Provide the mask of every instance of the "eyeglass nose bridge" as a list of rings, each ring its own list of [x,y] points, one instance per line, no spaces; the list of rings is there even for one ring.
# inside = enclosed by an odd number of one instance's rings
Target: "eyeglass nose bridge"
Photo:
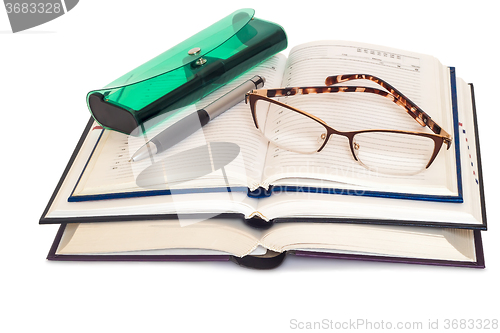
[[[354,140],[355,132],[345,132],[339,131],[325,124],[324,124],[326,131],[327,132],[320,135],[322,139],[324,135],[324,141],[322,145],[317,151],[317,152],[321,152],[327,144],[331,139],[333,135],[338,135],[338,136],[347,138],[351,154],[355,161],[359,162],[359,160],[356,152],[355,149],[356,142]],[[358,143],[358,147],[359,149],[359,145]]]
[[[325,128],[326,130],[318,136],[319,137],[317,139],[319,144],[322,140],[323,142],[322,144],[316,152],[318,153],[322,151],[322,150],[326,145],[330,138],[330,136],[329,132],[327,128]]]
[[[358,157],[358,155],[360,147],[359,143],[358,143],[354,140],[354,136],[351,138],[349,138],[349,142],[351,153],[353,157],[357,162],[361,163]]]

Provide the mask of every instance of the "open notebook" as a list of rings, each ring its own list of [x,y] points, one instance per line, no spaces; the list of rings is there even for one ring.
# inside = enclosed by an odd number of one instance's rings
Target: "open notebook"
[[[69,201],[80,201],[163,194],[225,191],[228,187],[232,190],[268,195],[274,192],[298,191],[349,194],[414,199],[459,202],[463,201],[460,172],[455,73],[431,56],[359,43],[324,41],[305,44],[292,49],[287,60],[283,55],[275,56],[250,71],[234,82],[212,94],[196,105],[178,111],[165,121],[141,137],[127,136],[116,132],[96,129],[98,139],[87,165],[70,197]],[[331,139],[321,153],[301,154],[278,148],[267,140],[255,127],[248,105],[243,102],[224,113],[192,136],[165,152],[144,161],[129,163],[130,156],[153,136],[177,120],[211,102],[255,74],[266,77],[266,88],[309,86],[324,86],[326,76],[349,73],[365,73],[381,77],[402,92],[418,105],[449,133],[455,137],[450,150],[443,148],[429,169],[411,176],[373,172],[356,162],[350,154],[347,139],[340,137]],[[338,130],[389,129],[430,132],[429,128],[423,128],[399,106],[380,96],[360,93],[309,95],[303,103],[304,110],[320,118]],[[228,156],[224,168],[213,168],[214,155],[224,155],[229,146],[220,143],[232,145],[236,150],[235,156]],[[356,80],[344,84],[381,88],[368,80]],[[210,166],[208,172],[198,172],[204,163]]]
[[[484,268],[484,259],[479,231],[462,229],[340,224],[322,223],[285,223],[276,225],[269,229],[256,229],[244,224],[241,219],[211,219],[182,227],[176,219],[172,220],[102,223],[72,223],[62,225],[47,259],[54,260],[121,261],[223,261],[230,260],[244,266],[255,268],[274,268],[282,262],[285,254],[291,254],[296,256],[412,263]]]
[[[459,227],[486,230],[486,220],[481,175],[479,145],[477,136],[472,86],[457,77],[455,96],[450,95],[451,86],[445,84],[453,72],[442,66],[432,57],[420,56],[420,67],[412,69],[424,84],[408,84],[410,92],[406,94],[432,116],[435,121],[455,135],[451,149],[441,151],[433,165],[424,173],[411,177],[383,177],[383,182],[377,178],[366,181],[365,185],[346,182],[307,177],[308,166],[340,160],[334,154],[343,146],[329,143],[322,153],[303,155],[277,149],[264,140],[253,124],[249,109],[243,102],[220,116],[197,133],[152,162],[147,160],[136,165],[128,163],[128,158],[144,142],[144,138],[126,137],[114,132],[103,131],[90,121],[39,223],[104,222],[177,218],[189,219],[190,214],[216,216],[220,214],[244,216],[247,220],[257,217],[266,224],[274,222],[309,222],[313,221]],[[222,170],[218,169],[201,177],[184,182],[155,185],[154,181],[144,187],[137,186],[137,179],[141,179],[153,167],[174,160],[175,155],[201,147],[231,141],[241,149],[237,157]],[[258,188],[251,182],[266,173],[265,166],[279,165],[301,167],[302,177],[284,177],[270,182],[274,185],[271,196],[258,198],[247,195],[247,188]],[[267,75],[269,85],[279,86],[280,82],[272,82],[274,76],[269,74],[287,67],[289,63],[297,70],[293,55],[310,47],[306,45],[293,49],[287,65],[282,57],[274,57],[257,69],[259,74]],[[420,126],[396,105],[392,115],[408,121],[408,126]],[[462,202],[435,201],[435,196],[451,196],[456,199],[458,194]],[[452,109],[438,108],[439,103],[450,106],[455,99],[457,120],[452,119]],[[421,200],[401,200],[402,194],[413,195]],[[394,77],[393,86],[402,85],[405,79]],[[311,43],[311,49],[326,48],[320,43]],[[180,164],[178,169],[189,168],[193,160],[188,160],[186,165]],[[342,161],[357,166],[349,155]],[[368,195],[344,195],[349,188],[351,193]],[[387,192],[396,188],[405,190],[401,192]],[[315,85],[313,81],[306,81],[303,85]],[[326,49],[338,48],[327,43]],[[306,71],[296,71],[309,73],[314,68],[308,67]],[[452,122],[457,124],[456,130],[452,131]],[[309,57],[303,56],[304,63],[314,56]],[[164,174],[156,179],[165,181]],[[333,58],[341,62],[342,55]],[[441,114],[435,110],[449,110]],[[271,168],[269,176],[276,175]],[[396,67],[388,72],[400,70]],[[336,121],[325,119],[332,124]],[[344,94],[345,98],[353,96]]]

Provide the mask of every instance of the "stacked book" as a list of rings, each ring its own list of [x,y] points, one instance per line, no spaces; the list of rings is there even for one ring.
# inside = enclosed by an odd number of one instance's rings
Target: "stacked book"
[[[270,268],[278,266],[287,255],[473,267],[485,267],[480,230],[486,230],[486,216],[473,86],[458,78],[453,67],[445,66],[431,56],[379,46],[343,41],[319,41],[293,47],[287,58],[279,53],[193,105],[172,112],[170,117],[141,135],[129,135],[104,129],[91,118],[39,222],[61,225],[48,256],[49,260],[231,261],[247,267]],[[305,138],[313,130],[303,122],[295,122],[283,115],[277,118],[268,117],[266,125],[256,128],[255,112],[244,102],[238,104],[182,142],[164,152],[138,162],[130,162],[130,157],[149,139],[178,120],[217,99],[242,82],[256,75],[266,77],[265,89],[288,87],[325,87],[325,79],[346,74],[365,74],[333,85],[365,87],[332,93],[318,93],[318,89],[280,89],[284,96],[274,97],[281,103],[303,110],[342,133],[375,129],[425,133],[449,133],[451,141],[443,146],[431,164],[415,170],[424,148],[417,133],[407,140],[387,134],[380,142],[372,137],[352,143],[343,135],[331,135],[319,152],[300,152]],[[365,92],[377,91],[389,97],[394,95],[367,77],[382,78],[425,112],[426,117],[413,119],[401,101]],[[294,122],[304,130],[283,139]],[[374,149],[371,155],[363,157],[368,146]],[[388,150],[398,151],[394,160]]]

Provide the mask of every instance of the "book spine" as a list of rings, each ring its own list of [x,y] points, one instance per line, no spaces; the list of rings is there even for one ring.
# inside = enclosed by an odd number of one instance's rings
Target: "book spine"
[[[268,190],[262,187],[259,187],[252,191],[249,188],[247,193],[248,197],[253,198],[265,198],[271,196],[273,188],[273,186],[269,186]]]

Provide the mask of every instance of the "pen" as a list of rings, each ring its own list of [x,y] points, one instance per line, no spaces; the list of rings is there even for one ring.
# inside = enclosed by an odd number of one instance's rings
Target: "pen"
[[[141,160],[151,155],[160,153],[177,144],[192,134],[212,120],[233,106],[244,100],[244,96],[248,91],[261,88],[265,82],[265,78],[261,76],[256,75],[205,107],[183,118],[160,133],[148,142],[132,155],[130,161],[133,162]]]

